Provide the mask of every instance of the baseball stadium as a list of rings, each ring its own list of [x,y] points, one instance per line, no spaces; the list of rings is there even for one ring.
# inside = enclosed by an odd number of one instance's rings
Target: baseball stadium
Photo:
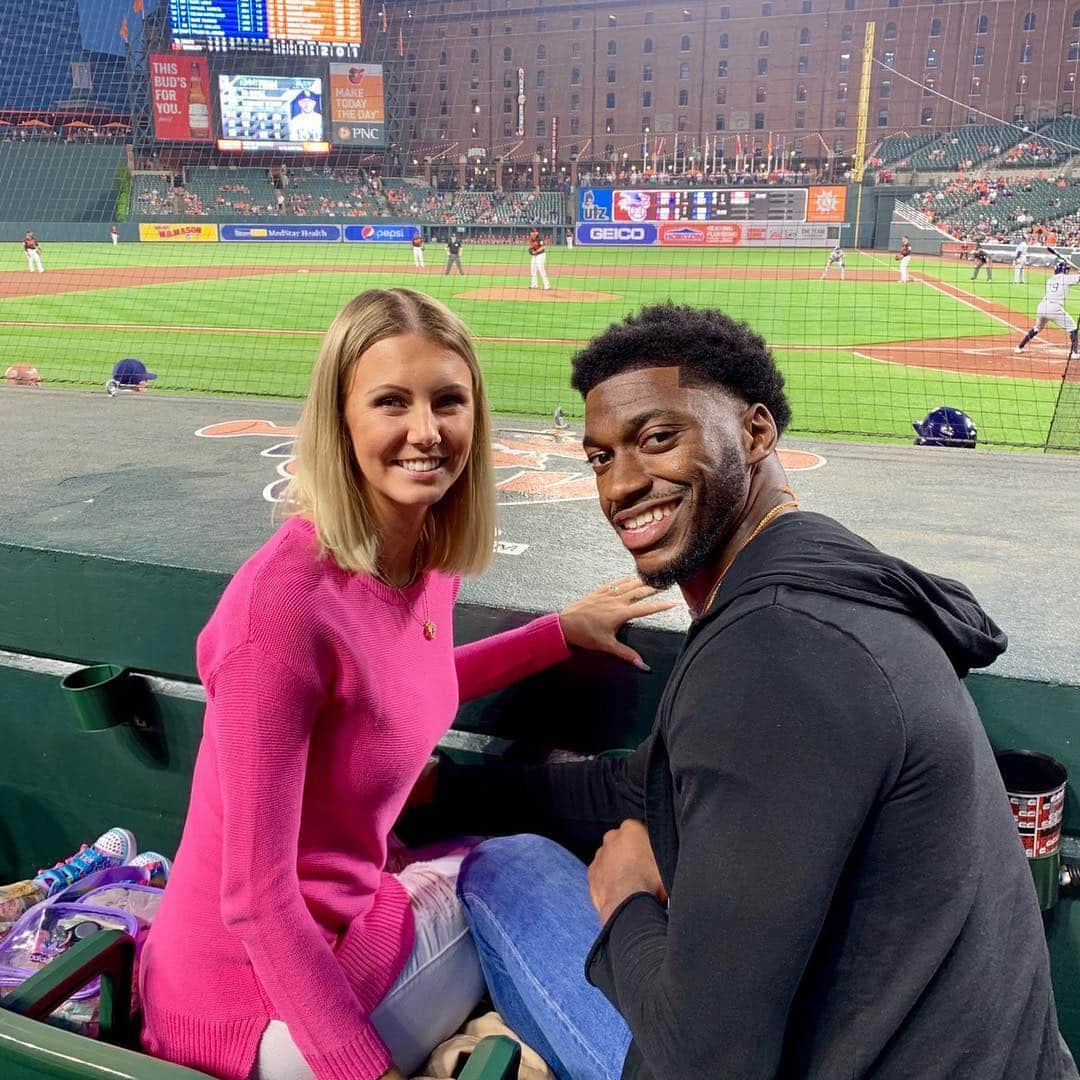
[[[1013,815],[1035,894],[1037,941],[1003,940],[992,965],[1022,981],[1048,964],[1047,1005],[1071,1054],[1080,1055],[1080,680],[1077,574],[1071,571],[1080,525],[1080,147],[1080,0],[149,0],[24,0],[0,5],[0,410],[13,483],[0,525],[0,729],[0,1075],[7,1077],[461,1077],[467,1080],[622,1077],[1029,1076],[1019,1025],[1007,1052],[977,1027],[914,1070],[899,1027],[873,1049],[854,1034],[845,1068],[799,1037],[798,1004],[830,1027],[822,970],[842,891],[878,825],[868,812],[823,905],[791,987],[771,1058],[765,1020],[753,1055],[700,1058],[692,1026],[747,1027],[753,954],[709,978],[712,1019],[680,1017],[676,1005],[594,984],[630,1027],[613,1067],[601,1069],[602,1041],[575,1032],[581,1062],[501,999],[484,949],[477,1001],[411,1059],[375,1021],[396,990],[363,1005],[368,1043],[317,1055],[335,1010],[303,1030],[245,937],[229,993],[258,1001],[296,1061],[236,1007],[225,1037],[226,1028],[209,974],[199,1024],[169,1036],[147,995],[158,903],[169,920],[169,868],[191,896],[190,852],[214,709],[202,644],[253,556],[289,530],[307,474],[303,443],[332,323],[360,293],[414,289],[466,327],[492,418],[488,454],[497,514],[491,566],[461,581],[452,630],[460,652],[563,616],[562,662],[517,661],[518,682],[488,677],[481,694],[453,696],[453,724],[425,748],[450,770],[614,762],[656,735],[708,607],[743,546],[732,547],[704,607],[683,582],[598,652],[569,637],[565,613],[644,566],[616,527],[591,400],[570,382],[628,315],[671,320],[652,352],[681,371],[685,326],[759,335],[791,409],[772,457],[788,495],[741,537],[751,553],[773,517],[828,517],[908,565],[968,587],[1009,642],[992,666],[952,664]],[[799,898],[817,810],[789,810],[765,843],[800,854],[759,889]],[[406,851],[446,841],[437,807],[410,804],[389,836]],[[315,928],[323,901],[304,893],[304,831],[286,869],[267,872]],[[797,731],[758,755],[769,773],[821,762]],[[344,964],[343,936],[285,973],[292,997],[315,1002],[293,979]],[[420,705],[439,681],[393,650],[374,668],[388,687],[402,662]],[[747,922],[736,886],[698,932],[719,938]],[[523,829],[492,779],[483,835]],[[105,887],[135,889],[121,915],[80,911]],[[921,1013],[952,1017],[937,1000],[963,991],[922,986]],[[865,986],[851,1028],[888,1010]],[[776,639],[772,669],[813,667]],[[343,374],[334,423],[355,444]],[[653,1012],[670,1021],[664,1059],[650,1042]],[[358,447],[345,468],[364,503],[365,468]],[[948,891],[960,895],[977,873],[959,858]],[[412,628],[436,636],[426,588]],[[676,918],[677,894],[657,883],[665,925]],[[610,842],[599,833],[584,860],[592,876]],[[411,567],[387,592],[405,599],[421,564]],[[950,843],[981,852],[964,819]],[[777,786],[756,782],[745,790],[768,804]],[[598,906],[606,935],[625,917]],[[982,774],[969,804],[990,800]],[[63,891],[39,884],[52,864]],[[254,853],[237,877],[259,878]]]

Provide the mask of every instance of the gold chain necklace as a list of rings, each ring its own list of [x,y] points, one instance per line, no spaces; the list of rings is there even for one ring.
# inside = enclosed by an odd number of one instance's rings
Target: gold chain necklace
[[[723,566],[716,581],[699,610],[700,615],[704,615],[711,607],[727,573],[740,553],[751,542],[765,529],[772,520],[785,510],[799,508],[799,502],[793,499],[779,504],[771,509],[758,523]]]

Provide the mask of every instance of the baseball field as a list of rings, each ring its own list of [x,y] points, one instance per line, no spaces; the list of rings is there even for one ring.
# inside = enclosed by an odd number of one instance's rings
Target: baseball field
[[[477,337],[493,408],[498,414],[550,415],[559,404],[569,416],[580,414],[580,404],[568,388],[569,357],[588,337],[625,313],[660,300],[720,308],[756,327],[774,348],[785,372],[798,432],[911,440],[911,422],[942,403],[961,408],[976,420],[981,444],[1042,447],[1046,444],[1066,373],[1066,337],[1052,327],[1019,356],[1012,352],[1042,296],[1046,272],[1029,268],[1027,284],[1012,285],[1011,267],[999,266],[991,283],[970,281],[970,264],[914,257],[911,284],[900,285],[894,261],[884,254],[848,252],[846,279],[819,280],[827,252],[815,250],[552,249],[547,259],[552,291],[528,289],[528,256],[522,246],[464,246],[465,277],[442,275],[446,252],[440,243],[426,245],[426,270],[416,270],[405,245],[277,244],[51,244],[42,245],[46,274],[28,274],[20,247],[11,244],[0,272],[0,349],[4,364],[32,363],[47,385],[102,388],[116,360],[136,356],[158,375],[155,391],[302,397],[322,332],[348,298],[367,287],[410,285],[440,298],[463,317]]]

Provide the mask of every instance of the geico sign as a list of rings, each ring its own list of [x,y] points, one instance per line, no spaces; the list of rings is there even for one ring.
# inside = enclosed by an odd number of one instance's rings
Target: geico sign
[[[591,226],[588,231],[590,240],[599,240],[644,241],[646,237],[646,231],[644,227],[636,226]]]

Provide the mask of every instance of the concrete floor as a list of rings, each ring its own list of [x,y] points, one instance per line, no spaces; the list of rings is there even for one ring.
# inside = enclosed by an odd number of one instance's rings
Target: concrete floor
[[[233,571],[274,529],[273,506],[264,493],[280,486],[298,405],[148,394],[107,397],[104,393],[0,387],[0,422],[8,469],[0,541],[227,571]],[[1080,457],[947,450],[789,439],[784,447],[821,456],[825,464],[789,473],[803,506],[832,516],[881,547],[923,567],[965,582],[1010,636],[1010,649],[992,670],[1005,675],[1080,685],[1080,577],[1074,564],[1080,537]],[[555,439],[537,423],[497,421],[502,550],[487,574],[463,589],[465,600],[525,610],[553,610],[605,580],[631,571],[633,565],[589,494],[589,473],[574,437]],[[262,420],[287,430],[198,438],[195,431],[237,420]],[[656,618],[656,624],[681,628],[689,621],[684,606]]]

